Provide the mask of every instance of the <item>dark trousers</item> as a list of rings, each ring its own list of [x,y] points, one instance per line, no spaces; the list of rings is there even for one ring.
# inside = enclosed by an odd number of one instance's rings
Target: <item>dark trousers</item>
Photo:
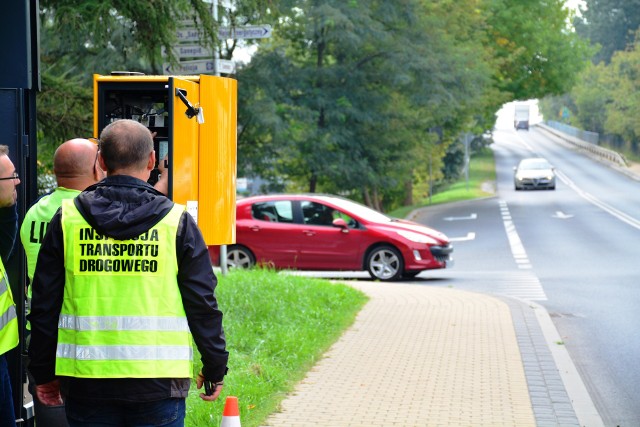
[[[185,399],[170,399],[148,402],[95,402],[78,400],[68,397],[66,401],[66,410],[69,427],[103,427],[112,426],[125,427],[150,427],[154,426],[173,427],[183,427],[185,416]]]
[[[11,380],[5,355],[1,353],[0,358],[0,427],[16,427],[13,398],[12,393]]]

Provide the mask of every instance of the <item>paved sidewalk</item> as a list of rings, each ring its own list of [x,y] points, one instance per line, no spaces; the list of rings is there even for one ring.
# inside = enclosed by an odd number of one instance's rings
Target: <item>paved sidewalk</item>
[[[446,288],[438,288],[398,283],[354,282],[348,283],[370,295],[370,300],[359,314],[354,324],[312,369],[291,395],[283,401],[280,412],[272,415],[266,422],[267,426],[569,426],[577,427],[581,425],[563,383],[548,344],[544,339],[533,306],[520,301]],[[586,411],[590,425],[598,425],[597,413],[593,416],[591,407],[587,403]]]

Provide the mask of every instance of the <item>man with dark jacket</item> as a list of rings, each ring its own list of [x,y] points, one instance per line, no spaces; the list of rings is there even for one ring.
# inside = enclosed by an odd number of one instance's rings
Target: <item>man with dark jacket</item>
[[[75,199],[66,201],[52,219],[40,250],[34,280],[31,312],[30,370],[36,382],[37,398],[46,405],[60,404],[62,387],[69,425],[145,425],[180,426],[184,425],[185,403],[192,373],[191,335],[201,355],[203,367],[197,378],[197,389],[205,385],[209,392],[199,397],[210,402],[220,395],[228,357],[220,312],[214,292],[216,283],[206,246],[194,220],[181,205],[175,204],[146,183],[155,162],[152,137],[148,129],[133,120],[120,120],[108,125],[102,132],[98,159],[108,178],[88,188]]]
[[[5,354],[17,346],[19,337],[16,309],[5,269],[14,246],[18,223],[16,206],[17,194],[16,186],[21,184],[14,165],[9,156],[9,147],[5,145],[0,145],[0,427],[16,427],[16,421],[10,375]]]

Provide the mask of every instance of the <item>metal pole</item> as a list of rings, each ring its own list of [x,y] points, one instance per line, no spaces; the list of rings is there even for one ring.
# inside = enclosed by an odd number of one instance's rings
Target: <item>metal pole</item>
[[[432,170],[432,153],[430,150],[429,159],[429,204],[431,204],[432,200],[433,185]]]
[[[469,137],[470,136],[467,132],[465,135],[464,141],[465,151],[465,168],[466,186],[466,190],[469,191],[469,168],[470,164],[469,157],[469,142],[470,144]]]

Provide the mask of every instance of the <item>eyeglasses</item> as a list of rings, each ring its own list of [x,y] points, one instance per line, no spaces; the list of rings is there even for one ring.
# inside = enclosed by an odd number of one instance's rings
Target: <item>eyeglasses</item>
[[[11,177],[6,177],[0,178],[0,180],[15,180],[19,179],[19,176],[17,172],[14,172]]]

